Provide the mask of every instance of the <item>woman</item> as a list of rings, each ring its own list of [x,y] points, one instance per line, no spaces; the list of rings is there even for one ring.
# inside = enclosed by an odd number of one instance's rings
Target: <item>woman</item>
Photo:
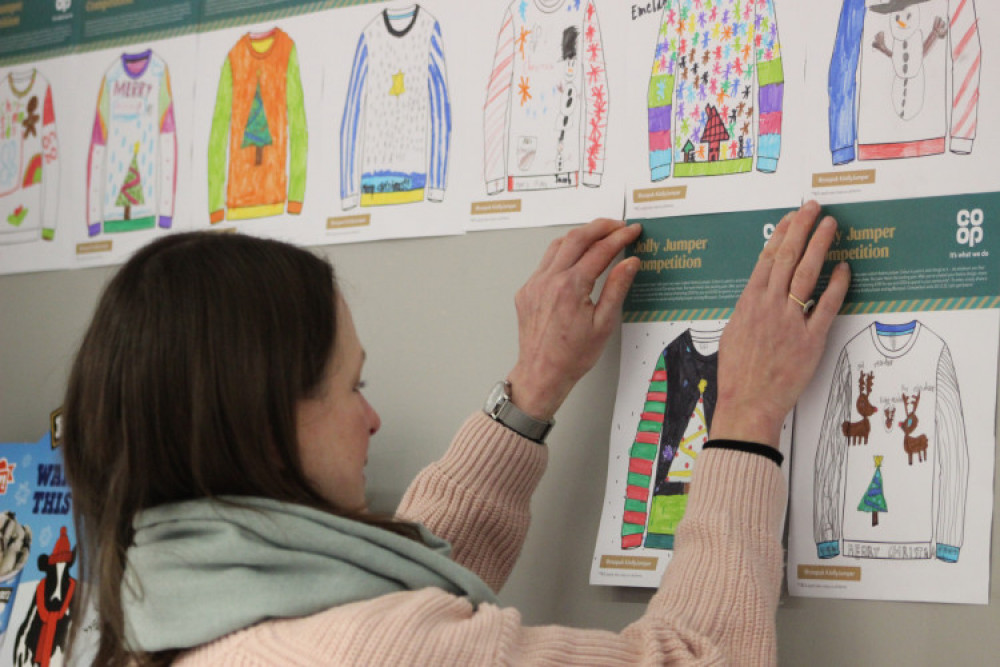
[[[721,341],[718,398],[711,445],[701,457],[671,567],[643,617],[621,632],[521,625],[518,611],[498,607],[495,597],[514,564],[526,534],[530,497],[546,466],[547,448],[521,434],[550,420],[571,389],[596,361],[613,329],[639,260],[622,261],[610,271],[596,304],[589,298],[596,281],[640,229],[609,220],[597,220],[555,241],[515,300],[519,321],[519,358],[507,378],[511,409],[474,414],[462,426],[445,456],[419,474],[393,517],[376,516],[365,508],[363,469],[370,437],[380,420],[360,391],[365,354],[328,264],[300,248],[239,236],[179,233],[141,249],[109,283],[74,363],[65,404],[65,454],[88,578],[101,614],[98,664],[260,665],[297,664],[767,663],[775,660],[774,618],[782,573],[780,533],[786,495],[775,452],[781,423],[817,365],[830,324],[843,299],[850,274],[839,266],[811,315],[794,296],[811,294],[836,225],[826,218],[809,238],[820,208],[813,202],[781,221],[761,256]]]

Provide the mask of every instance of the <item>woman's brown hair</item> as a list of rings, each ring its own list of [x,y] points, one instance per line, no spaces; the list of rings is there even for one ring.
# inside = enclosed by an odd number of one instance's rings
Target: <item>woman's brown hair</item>
[[[64,403],[64,458],[72,491],[77,532],[82,549],[81,571],[99,611],[99,644],[95,664],[164,664],[176,657],[176,650],[151,656],[131,653],[125,643],[121,588],[134,517],[145,508],[182,500],[223,495],[262,496],[336,512],[307,482],[297,451],[296,404],[319,388],[336,340],[335,278],[331,265],[311,253],[284,243],[239,235],[196,232],[170,235],[141,248],[108,283],[73,364]],[[354,517],[415,538],[415,528],[383,517]]]

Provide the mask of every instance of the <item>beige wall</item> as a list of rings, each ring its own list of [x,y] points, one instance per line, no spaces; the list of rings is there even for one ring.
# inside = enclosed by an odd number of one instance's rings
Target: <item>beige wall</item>
[[[368,478],[374,506],[390,510],[417,469],[442,453],[460,420],[479,407],[488,390],[514,363],[517,343],[512,294],[534,268],[546,244],[565,230],[549,228],[506,232],[487,232],[459,237],[387,242],[322,248],[336,265],[369,359],[365,374],[368,396],[382,416],[383,426],[372,445]],[[617,380],[617,337],[592,373],[582,381],[557,416],[558,424],[550,437],[551,465],[533,502],[534,522],[522,558],[502,596],[503,603],[519,608],[529,623],[558,623],[618,630],[640,615],[651,591],[590,586],[588,577],[604,490],[607,463],[606,442]],[[811,600],[784,597],[778,618],[782,665],[994,665],[1000,652],[1000,612],[994,604],[988,607]],[[36,440],[46,427],[49,411],[59,404],[70,360],[111,268],[0,277],[0,440]]]

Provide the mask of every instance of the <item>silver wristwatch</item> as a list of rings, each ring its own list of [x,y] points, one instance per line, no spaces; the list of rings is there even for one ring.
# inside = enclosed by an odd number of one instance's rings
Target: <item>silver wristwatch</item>
[[[509,381],[504,380],[497,383],[492,389],[483,407],[484,412],[495,420],[526,438],[542,444],[554,425],[554,420],[545,421],[537,419],[528,415],[521,410],[510,399],[511,386]]]

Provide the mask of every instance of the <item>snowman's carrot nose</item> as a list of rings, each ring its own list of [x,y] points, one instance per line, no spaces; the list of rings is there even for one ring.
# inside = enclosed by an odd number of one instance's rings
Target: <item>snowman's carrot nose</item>
[[[901,20],[897,18],[896,20],[898,25],[902,28],[905,29],[907,26],[908,25]]]

